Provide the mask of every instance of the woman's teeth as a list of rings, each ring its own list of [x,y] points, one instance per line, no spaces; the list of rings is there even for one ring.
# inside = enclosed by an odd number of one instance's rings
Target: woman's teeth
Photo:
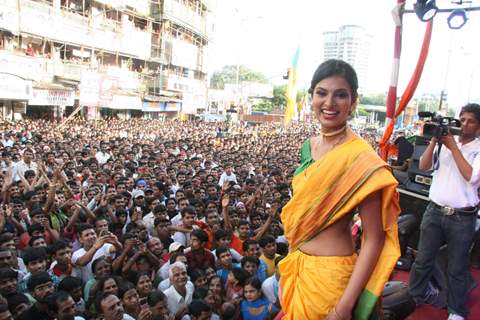
[[[340,113],[337,111],[321,110],[323,111],[321,112],[327,115],[336,115]]]

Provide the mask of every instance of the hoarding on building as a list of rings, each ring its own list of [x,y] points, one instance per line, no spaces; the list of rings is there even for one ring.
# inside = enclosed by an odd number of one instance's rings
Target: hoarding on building
[[[100,81],[101,77],[98,73],[90,71],[83,71],[80,84],[80,100],[79,98],[80,105],[89,106],[98,106],[100,101]]]
[[[38,57],[34,57],[22,56],[11,53],[7,51],[0,51],[0,72],[13,74],[25,79],[29,79],[38,81],[42,80],[42,79],[46,72],[45,59]]]
[[[108,105],[112,101],[114,96],[118,89],[119,79],[115,77],[104,74],[100,74],[92,71],[83,71],[82,74],[82,78],[80,84],[80,105],[91,106],[101,106]]]
[[[22,79],[22,78],[15,75],[0,72],[0,99],[5,100],[9,99],[14,100],[29,100],[32,96],[32,81]]]
[[[74,104],[75,95],[74,91],[70,90],[48,89],[38,89],[34,88],[32,94],[32,98],[28,102],[29,105],[46,106],[73,106]]]

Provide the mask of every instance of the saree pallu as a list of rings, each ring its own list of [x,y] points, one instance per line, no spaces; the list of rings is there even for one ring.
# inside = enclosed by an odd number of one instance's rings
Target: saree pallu
[[[385,242],[373,272],[358,300],[353,315],[354,320],[365,320],[369,318],[400,254],[396,221],[400,211],[396,189],[397,182],[388,169],[386,163],[378,157],[370,146],[363,139],[356,138],[338,146],[316,161],[310,160],[308,167],[303,165],[297,171],[292,183],[293,189],[293,196],[289,203],[283,208],[281,216],[285,231],[285,235],[290,245],[290,254],[279,263],[282,311],[285,315],[283,319],[323,319],[340,299],[351,275],[354,264],[345,263],[345,257],[313,257],[300,252],[299,247],[345,216],[351,214],[368,195],[378,191],[382,194],[381,213],[382,224],[385,235]],[[319,292],[315,286],[323,286],[325,281],[330,289]],[[302,149],[302,162],[309,161]],[[311,265],[316,265],[315,270],[311,270]],[[333,274],[338,274],[341,278],[335,278]],[[308,144],[306,152],[311,153]],[[321,261],[321,268],[316,261]]]

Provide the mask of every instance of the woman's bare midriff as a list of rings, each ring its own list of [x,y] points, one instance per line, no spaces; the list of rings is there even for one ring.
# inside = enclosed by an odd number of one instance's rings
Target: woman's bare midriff
[[[327,228],[311,240],[302,245],[299,249],[306,254],[316,256],[351,256],[354,252],[354,247],[351,232],[351,215],[347,215],[342,218],[331,226]]]

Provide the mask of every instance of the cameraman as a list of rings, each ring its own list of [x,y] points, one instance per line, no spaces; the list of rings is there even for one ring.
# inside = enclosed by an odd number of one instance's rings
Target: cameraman
[[[409,290],[411,295],[418,304],[433,304],[438,303],[439,289],[432,285],[431,279],[437,254],[442,245],[447,244],[448,256],[448,296],[447,300],[449,320],[461,320],[469,314],[465,304],[470,286],[469,253],[474,234],[479,200],[477,191],[480,185],[480,140],[475,138],[480,129],[480,104],[468,104],[460,111],[461,133],[457,141],[450,133],[442,137],[441,141],[444,147],[440,151],[438,162],[439,166],[434,171],[429,195],[431,200],[423,216],[417,257],[410,273]],[[432,138],[429,145],[420,159],[419,168],[424,171],[431,170],[434,164],[433,155],[437,147],[437,138]]]

